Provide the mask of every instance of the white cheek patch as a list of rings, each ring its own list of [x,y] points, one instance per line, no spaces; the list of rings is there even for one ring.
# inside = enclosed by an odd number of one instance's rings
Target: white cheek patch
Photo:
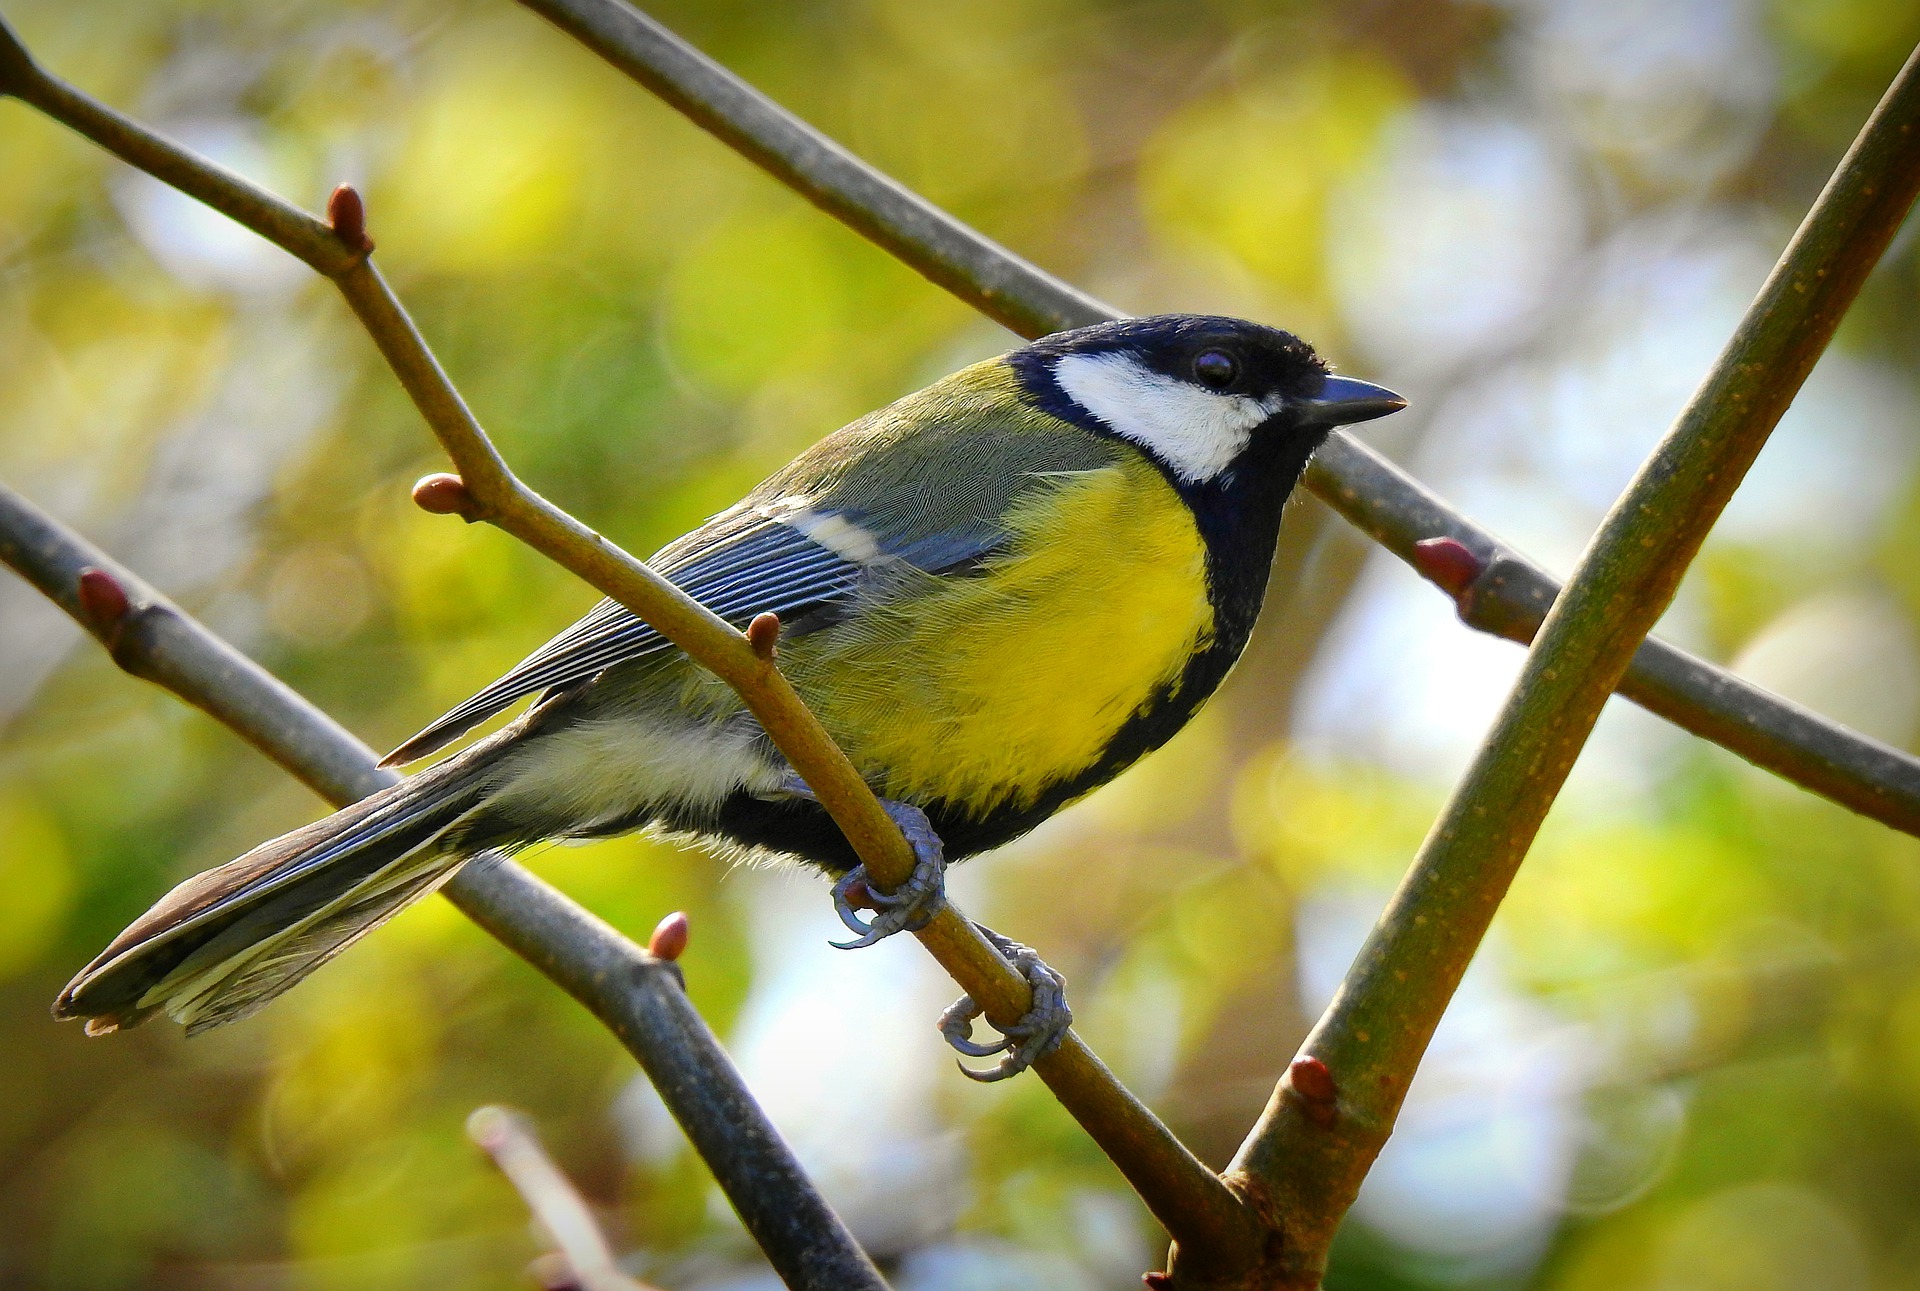
[[[1253,430],[1277,411],[1248,396],[1218,394],[1149,369],[1129,354],[1111,353],[1096,355],[1070,354],[1054,364],[1054,377],[1067,396],[1118,435],[1149,451],[1184,481],[1197,484],[1218,477],[1248,446]]]

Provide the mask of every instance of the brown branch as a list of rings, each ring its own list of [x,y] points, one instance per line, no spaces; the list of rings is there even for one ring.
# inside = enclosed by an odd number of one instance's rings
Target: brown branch
[[[1641,643],[1619,685],[1618,693],[1691,733],[1724,746],[1746,760],[1860,814],[1907,833],[1920,835],[1920,758],[1848,729],[1651,635]],[[1444,505],[1398,468],[1378,457],[1345,459],[1343,445],[1336,445],[1328,469],[1373,485],[1373,494],[1392,501],[1361,508],[1345,490],[1332,496],[1342,513],[1454,600],[1460,619],[1474,629],[1529,645],[1561,590],[1559,583],[1533,563],[1466,526],[1456,525]]]
[[[520,0],[528,8],[540,14],[814,204],[1010,330],[1032,337],[1114,316],[1106,306],[978,233],[863,161],[738,78],[647,15],[614,0]]]
[[[542,1279],[549,1286],[577,1287],[582,1291],[658,1291],[628,1276],[620,1267],[593,1213],[582,1196],[547,1153],[531,1125],[521,1116],[502,1107],[486,1106],[475,1110],[468,1118],[466,1128],[471,1141],[484,1150],[517,1191],[558,1249],[562,1279]]]
[[[1123,316],[1119,312],[1045,273],[853,156],[646,15],[617,0],[520,0],[778,179],[968,304],[1027,338]],[[1654,642],[1653,654],[1636,657],[1621,692],[1662,716],[1803,787],[1904,832],[1916,833],[1920,761],[1809,713],[1669,646]],[[1501,546],[1495,537],[1421,487],[1379,454],[1344,432],[1336,432],[1309,467],[1304,484],[1336,511],[1411,565],[1418,540],[1452,536],[1486,560]]]
[[[914,867],[911,850],[858,771],[828,735],[774,663],[755,643],[646,566],[544,499],[513,476],[444,374],[372,261],[361,261],[342,274],[338,284],[457,466],[462,493],[440,478],[424,484],[435,506],[448,506],[470,521],[482,519],[512,534],[626,606],[732,687],[834,818],[884,891],[904,883]],[[1110,1072],[1076,1034],[1069,1033],[1059,1048],[1035,1063],[1035,1071],[1122,1171],[1168,1230],[1203,1245],[1244,1243],[1250,1236],[1242,1208],[1213,1175]],[[985,1005],[990,1021],[1011,1025],[1030,1007],[1030,988],[972,923],[950,904],[915,935],[967,993]]]
[[[808,1179],[685,994],[677,965],[671,918],[655,934],[660,956],[641,951],[614,929],[517,864],[487,853],[469,863],[442,889],[458,908],[603,1020],[642,1066],[787,1285],[825,1291],[848,1287],[884,1291],[884,1283],[839,1219]],[[0,485],[0,559],[92,632],[122,668],[205,711],[335,805],[344,805],[397,781],[351,733],[98,549],[4,485]]]
[[[0,17],[0,93],[17,98],[95,142],[110,153],[257,232],[324,275],[332,277],[366,252],[344,246],[328,225],[232,171],[190,153],[167,138],[110,109],[40,68],[4,19]]]
[[[745,636],[636,559],[524,485],[507,467],[368,256],[365,211],[350,189],[338,190],[329,206],[334,225],[322,227],[338,249],[331,255],[311,246],[314,218],[162,137],[147,131],[38,68],[0,24],[0,52],[11,45],[18,58],[0,53],[0,85],[131,163],[209,203],[334,279],[460,472],[457,479],[421,483],[424,504],[501,527],[621,603],[734,688],[840,827],[883,891],[904,883],[914,869],[912,851],[865,782],[773,664]],[[1245,1249],[1255,1239],[1246,1212],[1236,1199],[1108,1069],[1077,1035],[1069,1033],[1058,1047],[1035,1063],[1036,1072],[1108,1155],[1165,1227],[1198,1249]],[[915,935],[996,1024],[1011,1025],[1030,1007],[1030,987],[971,922],[949,905]]]
[[[1428,1041],[1595,722],[1647,633],[1669,604],[1691,560],[1830,339],[1838,323],[1920,192],[1920,50],[1915,51],[1842,161],[1690,404],[1609,513],[1541,627],[1513,691],[1330,1006],[1229,1169],[1283,1230],[1287,1248],[1261,1281],[1233,1285],[1316,1287],[1333,1234],[1385,1140]],[[1327,1092],[1301,1084],[1300,1063],[1319,1063],[1330,1078],[1334,1116],[1326,1116]],[[1204,1275],[1180,1285],[1211,1285]]]

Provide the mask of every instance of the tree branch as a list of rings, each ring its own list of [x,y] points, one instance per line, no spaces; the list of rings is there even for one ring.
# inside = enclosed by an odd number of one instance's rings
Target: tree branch
[[[0,24],[0,92],[11,92],[267,236],[340,283],[371,331],[473,487],[447,476],[422,483],[421,504],[493,521],[574,569],[571,559],[597,571],[587,579],[639,611],[608,583],[623,585],[714,648],[714,669],[778,716],[786,712],[779,673],[736,632],[691,602],[678,606],[643,566],[518,483],[487,441],[365,256],[370,249],[357,203],[333,209],[332,250],[315,241],[312,217],[152,135],[42,73]],[[1028,337],[1119,315],[1009,253],[853,157],[643,16],[614,0],[524,0],[814,202],[982,311]],[[1771,696],[1659,642],[1648,641],[1624,672],[1623,694],[1775,772],[1899,828],[1913,830],[1916,762]],[[1551,581],[1343,433],[1324,448],[1308,476],[1309,487],[1452,593],[1471,623],[1515,637],[1533,634]],[[1074,1038],[1038,1069],[1184,1245],[1181,1278],[1245,1267],[1254,1244],[1246,1213]],[[996,1021],[1007,1021],[1025,1006],[1025,987],[964,921],[951,914],[923,938]],[[848,797],[832,805],[882,884],[904,873],[904,843],[849,784]],[[1304,1122],[1326,1129],[1348,1125],[1348,1101],[1320,1056],[1299,1059],[1274,1104],[1294,1090]],[[1433,537],[1451,538],[1465,549],[1467,564],[1429,543]],[[1269,1203],[1254,1177],[1243,1170],[1231,1183]],[[801,707],[789,736],[804,741],[811,718]],[[833,794],[833,755],[816,749]],[[975,989],[975,974],[1002,990]]]
[[[422,485],[431,506],[495,524],[622,603],[732,687],[832,815],[883,889],[896,887],[912,873],[912,851],[863,778],[805,705],[766,651],[646,566],[532,491],[512,475],[455,391],[371,261],[362,261],[339,277],[341,289],[438,436],[461,477],[432,477]],[[1071,1031],[1057,1050],[1035,1062],[1035,1071],[1114,1162],[1165,1226],[1201,1247],[1243,1246],[1251,1237],[1244,1209],[1219,1182]],[[949,903],[917,936],[943,968],[1002,1025],[1013,1023],[1029,1008],[1030,988],[975,926]]]
[[[1750,762],[1867,817],[1907,833],[1920,835],[1920,758],[1848,729],[1651,635],[1642,642],[1618,687],[1619,694],[1694,734],[1724,746]],[[1473,628],[1526,645],[1531,643],[1562,586],[1535,564],[1470,527],[1456,524],[1450,512],[1420,484],[1380,457],[1348,455],[1346,444],[1329,445],[1328,472],[1369,483],[1375,496],[1393,499],[1388,505],[1352,506],[1354,494],[1344,490],[1331,496],[1348,519],[1414,568],[1454,601],[1461,620]]]
[[[1114,317],[1109,307],[1020,258],[885,175],[732,74],[652,18],[617,0],[520,0],[541,15],[820,208],[1005,327],[1029,338]]]
[[[467,1120],[467,1133],[474,1143],[485,1151],[516,1190],[557,1247],[567,1285],[583,1291],[657,1291],[638,1282],[622,1271],[593,1213],[575,1187],[546,1152],[536,1133],[523,1117],[502,1107],[486,1106],[475,1110]]]
[[[484,854],[464,866],[442,889],[459,909],[597,1015],[640,1062],[753,1235],[790,1287],[826,1291],[849,1287],[885,1291],[877,1271],[808,1179],[685,994],[678,966],[641,950],[608,925],[520,866],[498,855]],[[120,667],[207,712],[338,807],[397,781],[351,733],[115,561],[4,485],[0,485],[0,558],[94,634]]]
[[[264,236],[324,275],[332,277],[371,249],[345,247],[324,222],[282,200],[244,177],[184,150],[163,136],[111,110],[40,68],[4,19],[0,17],[0,95],[14,96],[91,140],[109,152]]]
[[[1027,338],[1122,316],[1120,312],[1062,283],[903,187],[810,127],[646,15],[617,0],[520,0],[753,162],[966,303]],[[1817,716],[1660,642],[1650,655],[1636,658],[1621,692],[1667,719],[1803,787],[1904,832],[1920,833],[1920,761]],[[1345,518],[1415,567],[1415,544],[1426,537],[1452,536],[1484,560],[1501,547],[1496,538],[1419,485],[1379,454],[1344,432],[1336,432],[1310,463],[1304,484]]]
[[[1916,50],[1860,133],[1688,407],[1607,516],[1540,629],[1517,684],[1353,967],[1229,1170],[1285,1229],[1287,1248],[1276,1285],[1316,1287],[1333,1232],[1383,1144],[1430,1037],[1593,725],[1649,629],[1665,611],[1691,559],[1829,341],[1840,319],[1920,192],[1920,55]]]
[[[204,199],[255,232],[293,252],[337,284],[456,465],[461,477],[432,477],[415,491],[422,506],[496,524],[621,603],[733,687],[835,820],[883,891],[905,882],[915,865],[909,846],[860,775],[801,701],[767,652],[639,561],[515,479],[370,259],[365,214],[358,195],[344,186],[331,199],[326,234],[342,252],[333,257],[309,245],[314,218],[162,137],[147,131],[35,66],[15,37],[0,26],[0,86],[147,172]],[[1198,1250],[1247,1250],[1255,1239],[1250,1217],[1237,1198],[1071,1033],[1033,1068],[1125,1176],[1163,1225]],[[1030,1006],[1030,987],[971,922],[949,905],[915,935],[994,1022],[1007,1027]]]

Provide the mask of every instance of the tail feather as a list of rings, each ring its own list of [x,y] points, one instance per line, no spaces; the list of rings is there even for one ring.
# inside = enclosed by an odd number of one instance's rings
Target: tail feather
[[[465,754],[180,884],[119,936],[67,986],[53,1007],[57,1018],[86,1018],[90,1035],[135,1025],[163,1008],[196,1033],[249,1014],[308,975],[357,939],[452,877],[469,852],[449,835],[483,795],[484,766]]]
[[[410,855],[381,872],[373,881],[353,889],[297,926],[257,943],[246,951],[195,973],[189,965],[178,989],[168,993],[165,1006],[170,1016],[184,1025],[189,1036],[251,1015],[411,904],[437,889],[459,871],[467,857],[446,854]]]

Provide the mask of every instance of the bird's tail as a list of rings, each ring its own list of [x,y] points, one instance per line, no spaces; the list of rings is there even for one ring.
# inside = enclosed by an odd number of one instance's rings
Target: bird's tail
[[[485,795],[486,769],[478,747],[182,883],[124,931],[64,989],[53,1007],[56,1018],[86,1018],[89,1035],[134,1026],[162,1008],[192,1034],[244,1017],[291,987],[363,935],[449,879],[469,857],[456,828]]]

